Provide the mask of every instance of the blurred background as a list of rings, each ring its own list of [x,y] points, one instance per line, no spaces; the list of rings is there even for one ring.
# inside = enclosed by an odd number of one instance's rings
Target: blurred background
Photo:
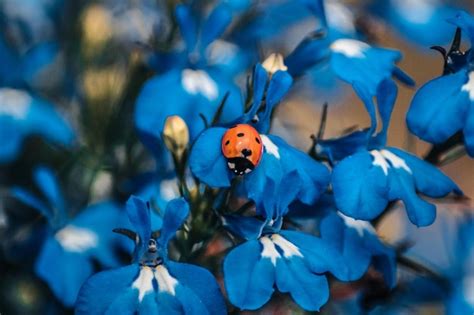
[[[59,0],[0,0],[0,310],[0,314],[68,314],[72,309],[56,299],[46,283],[35,274],[34,265],[43,241],[47,236],[44,218],[38,212],[13,198],[11,193],[12,187],[23,187],[40,194],[33,175],[36,167],[43,165],[50,167],[58,179],[69,217],[73,217],[89,205],[107,200],[121,205],[135,189],[137,178],[154,168],[155,162],[152,155],[139,140],[135,127],[134,116],[135,102],[145,81],[154,75],[167,73],[172,67],[181,67],[179,50],[184,46],[173,12],[177,4],[190,2],[198,13],[205,15],[219,1],[125,0],[81,1]],[[328,22],[353,37],[363,38],[375,45],[401,50],[403,58],[398,65],[417,82],[417,87],[442,73],[443,61],[440,55],[428,47],[435,45],[449,46],[456,29],[443,21],[460,9],[474,12],[473,1],[401,0],[379,1],[329,1],[325,3]],[[287,56],[307,35],[317,29],[322,23],[306,6],[305,1],[270,0],[266,1],[226,0],[233,11],[232,22],[223,35],[206,49],[207,63],[220,65],[223,73],[243,91],[247,77],[256,62],[260,62],[274,52]],[[337,80],[322,64],[298,79],[290,94],[277,109],[272,131],[300,149],[307,151],[312,143],[310,136],[318,132],[324,102],[329,104],[325,138],[337,137],[349,128],[368,126],[370,121],[361,101],[356,97],[349,85]],[[440,206],[441,223],[415,231],[409,230],[403,212],[393,211],[379,227],[380,233],[389,240],[403,239],[408,235],[420,240],[416,253],[424,261],[449,260],[451,244],[443,241],[447,238],[455,243],[459,214],[473,210],[469,199],[460,204],[447,202]],[[399,95],[390,126],[388,143],[424,157],[431,146],[408,133],[405,122],[406,112],[416,89],[399,85]],[[468,198],[474,196],[474,160],[464,156],[441,167],[461,188]],[[443,307],[428,306],[426,314],[443,313]]]

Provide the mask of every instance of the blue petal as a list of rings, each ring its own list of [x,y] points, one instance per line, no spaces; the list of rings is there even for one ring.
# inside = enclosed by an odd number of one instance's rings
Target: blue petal
[[[357,230],[346,227],[343,220],[335,213],[333,212],[321,221],[320,229],[321,237],[329,243],[334,245],[341,253],[347,263],[348,273],[349,280],[358,280],[366,272],[370,264],[372,258],[371,254],[364,246],[364,240],[359,235]]]
[[[266,92],[266,104],[264,112],[258,115],[258,121],[255,126],[257,130],[261,133],[268,133],[270,126],[271,115],[274,108],[288,91],[292,84],[293,80],[291,76],[285,71],[279,71],[274,73],[268,85],[268,88]]]
[[[389,1],[379,1],[373,2],[374,6],[377,11],[376,13],[381,15],[393,28],[399,34],[414,44],[418,45],[423,48],[446,43],[451,39],[455,29],[445,22],[447,18],[452,17],[456,10],[455,8],[449,5],[449,2],[436,1],[430,2],[420,1],[407,3],[394,0]],[[427,14],[417,14],[424,11]]]
[[[464,11],[459,11],[454,18],[449,18],[447,21],[461,28],[464,33],[468,36],[471,42],[471,45],[474,45],[474,18],[468,13]]]
[[[273,287],[275,280],[275,268],[270,259],[261,257],[262,246],[258,240],[253,240],[244,243],[232,250],[225,258],[223,268],[225,285],[228,297],[232,304],[242,309],[254,310],[259,308],[269,301],[274,291]]]
[[[186,47],[188,51],[192,51],[197,41],[196,34],[197,36],[197,29],[196,22],[189,6],[183,5],[176,6],[175,14],[181,33],[181,35],[186,43]]]
[[[350,57],[338,52],[333,52],[331,59],[331,65],[334,72],[343,80],[350,84],[358,83],[360,87],[366,90],[368,94],[373,96],[376,95],[377,88],[382,81],[391,77],[396,62],[401,59],[401,54],[397,51],[388,49],[372,47],[367,47],[362,49],[362,56],[358,57]]]
[[[59,222],[63,222],[67,217],[66,209],[64,200],[57,179],[52,170],[46,167],[37,167],[34,171],[34,178],[36,183],[39,188],[43,193],[48,200],[51,207],[59,212],[54,215],[59,219]]]
[[[434,143],[441,143],[463,128],[470,103],[468,93],[461,91],[461,87],[467,82],[468,76],[466,70],[462,70],[454,74],[451,74],[437,78],[427,83],[419,89],[413,98],[406,119],[409,130],[422,139]]]
[[[382,129],[379,135],[382,139],[378,142],[385,144],[387,132],[393,108],[397,97],[398,91],[396,84],[391,79],[387,79],[382,81],[377,90],[377,101],[378,109],[382,123]]]
[[[170,239],[174,237],[176,232],[179,228],[185,221],[189,214],[189,206],[184,198],[179,198],[173,200],[168,203],[163,220],[163,225],[160,236],[159,240],[162,246],[167,246]]]
[[[66,122],[54,109],[52,105],[44,101],[34,97],[23,91],[5,88],[0,90],[0,102],[6,102],[0,105],[15,109],[12,113],[6,112],[0,114],[0,138],[3,139],[3,144],[0,149],[0,163],[9,162],[13,160],[19,152],[23,139],[27,136],[35,134],[39,135],[48,141],[68,146],[73,144],[75,136],[71,128]]]
[[[332,184],[337,207],[340,211],[349,216],[357,219],[370,220],[376,217],[384,210],[388,203],[387,199],[389,191],[388,178],[380,167],[373,165],[373,160],[369,152],[363,151],[348,157],[343,160],[334,168],[332,176]]]
[[[274,136],[268,136],[268,138],[273,144],[269,144],[271,147],[276,146],[277,149],[271,148],[266,148],[261,161],[254,171],[248,174],[244,178],[244,183],[247,191],[248,197],[257,203],[257,210],[266,213],[267,218],[275,218],[275,214],[284,215],[290,202],[294,201],[293,197],[307,204],[315,202],[326,189],[330,176],[327,168],[321,164],[315,161],[306,154],[286,144],[281,138]],[[267,198],[268,195],[275,196],[279,195],[279,199]],[[288,191],[288,187],[293,188]]]
[[[91,277],[82,287],[79,293],[76,304],[76,314],[99,315],[106,314],[111,306],[116,301],[120,302],[120,311],[129,314],[134,312],[138,299],[138,291],[130,289],[133,281],[137,276],[139,271],[139,265],[133,264],[122,268],[100,272]],[[133,304],[129,299],[123,298],[123,293],[127,291],[127,287],[130,294],[134,294]]]
[[[140,238],[140,243],[143,251],[151,236],[151,229],[150,210],[146,202],[140,198],[132,195],[127,201],[126,206],[128,217],[135,231]]]
[[[329,44],[328,40],[324,39],[313,39],[309,38],[301,42],[290,55],[285,58],[285,64],[288,68],[288,71],[291,75],[296,77],[301,75],[310,68],[323,61],[330,56],[330,52],[328,48]]]
[[[412,171],[417,191],[422,193],[427,196],[434,198],[441,198],[452,192],[458,194],[462,194],[462,192],[458,186],[447,176],[442,173],[439,169],[427,162],[422,160],[415,156],[407,152],[394,148],[389,148],[387,149],[403,159]]]
[[[321,274],[329,271],[340,280],[347,281],[351,279],[346,263],[341,254],[334,245],[331,244],[324,240],[311,235],[300,232],[284,230],[280,232],[282,236],[297,247],[303,256],[308,269],[312,272],[317,274]]]
[[[54,107],[50,104],[38,98],[34,98],[32,102],[30,111],[26,120],[24,121],[25,129],[34,134],[38,134],[49,141],[67,146],[72,145],[75,139],[75,135],[73,130],[66,120],[54,110]]]
[[[65,306],[73,306],[79,291],[82,285],[93,272],[93,264],[88,258],[80,253],[65,251],[57,241],[53,237],[49,237],[46,241],[36,262],[35,269],[39,277],[46,281],[54,294]]]
[[[394,250],[384,245],[379,239],[374,229],[370,228],[370,223],[354,221],[355,224],[362,224],[359,227],[346,224],[342,217],[333,212],[328,212],[321,222],[320,229],[321,237],[331,244],[334,244],[342,254],[346,263],[348,270],[350,279],[355,280],[360,278],[367,270],[372,261],[376,268],[380,268],[383,275],[387,283],[390,287],[395,284],[396,272],[395,254]],[[369,227],[363,225],[368,223]]]
[[[326,157],[333,163],[337,162],[354,153],[361,150],[365,150],[367,147],[369,137],[368,136],[368,130],[358,130],[349,134],[336,138],[324,140],[319,140],[316,145],[316,150],[317,154],[321,156]]]
[[[261,103],[264,96],[265,90],[266,84],[267,86],[268,75],[266,71],[260,63],[259,63],[254,66],[252,79],[253,81],[253,99],[252,104],[249,110],[243,115],[241,123],[247,123],[251,121],[255,116],[260,108]]]
[[[220,37],[230,23],[232,19],[232,13],[228,6],[224,3],[217,6],[211,13],[204,24],[201,31],[201,49],[205,49],[211,42]]]
[[[320,307],[326,303],[329,297],[329,289],[326,277],[327,276],[317,275],[311,272],[305,264],[302,258],[293,256],[291,258],[285,259],[278,259],[276,267],[276,285],[281,292],[289,292],[292,297],[300,307],[308,311],[319,311]]]
[[[179,282],[179,284],[188,288],[196,295],[205,306],[209,314],[227,314],[225,302],[219,287],[213,275],[207,270],[197,266],[169,261],[167,265],[170,272]]]
[[[222,138],[227,129],[218,127],[205,130],[197,139],[192,148],[189,160],[190,167],[193,174],[203,182],[212,187],[229,187],[232,175],[227,166],[226,160],[221,151],[221,144]]]
[[[248,217],[236,215],[226,215],[222,217],[223,224],[228,230],[242,238],[249,240],[252,239],[257,239],[261,234],[263,227],[266,223],[252,217]]]
[[[23,142],[23,140],[26,135],[23,129],[17,122],[17,121],[5,116],[0,115],[0,139],[2,139],[2,144],[0,147],[0,163],[6,163],[14,160],[19,153]]]

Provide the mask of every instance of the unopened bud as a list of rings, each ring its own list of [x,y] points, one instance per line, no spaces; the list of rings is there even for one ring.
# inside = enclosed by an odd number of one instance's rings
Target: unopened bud
[[[186,149],[189,142],[189,133],[188,128],[184,120],[180,116],[174,115],[176,116],[171,116],[166,119],[163,131],[163,139],[166,146],[171,152],[180,158]]]
[[[262,64],[263,68],[271,75],[280,70],[285,71],[288,69],[285,65],[283,60],[283,56],[280,54],[276,53],[272,53],[269,57],[266,58]]]

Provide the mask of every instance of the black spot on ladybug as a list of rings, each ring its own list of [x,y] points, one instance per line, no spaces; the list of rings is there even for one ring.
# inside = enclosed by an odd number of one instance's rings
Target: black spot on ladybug
[[[237,137],[243,137],[244,135],[244,133],[239,133],[238,132]]]
[[[225,145],[228,145],[230,142],[230,140],[227,140],[225,143]]]
[[[257,138],[255,138],[255,139],[258,144],[260,144],[260,140]]]
[[[252,151],[248,149],[244,149],[240,152],[245,156],[243,157],[247,157],[252,155]]]

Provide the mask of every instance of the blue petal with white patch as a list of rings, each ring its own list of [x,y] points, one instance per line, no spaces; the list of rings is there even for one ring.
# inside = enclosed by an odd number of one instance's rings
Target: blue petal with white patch
[[[353,219],[339,212],[329,211],[322,219],[320,225],[321,238],[336,247],[342,254],[348,269],[348,278],[354,280],[361,278],[371,265],[381,272],[388,287],[393,288],[396,283],[396,259],[395,250],[382,243],[372,225],[367,221]]]
[[[267,220],[263,222],[251,217],[226,216],[223,221],[225,228],[247,240],[231,250],[224,260],[224,281],[228,296],[231,303],[243,310],[254,310],[259,308],[269,301],[275,290],[285,293],[289,293],[298,305],[307,311],[317,311],[326,303],[329,297],[328,281],[324,273],[330,272],[339,279],[344,281],[353,280],[353,276],[349,270],[339,250],[331,243],[323,239],[297,231],[281,230],[282,217],[288,210],[288,206],[294,199],[299,190],[291,185],[285,185],[290,192],[289,197],[274,195],[273,212],[281,214],[276,220]]]
[[[14,196],[21,201],[37,210],[47,219],[49,226],[49,235],[43,244],[35,265],[35,270],[38,276],[46,282],[56,297],[66,306],[73,306],[80,288],[87,278],[93,275],[96,261],[104,268],[118,267],[120,261],[116,250],[120,247],[124,248],[124,244],[118,241],[110,235],[111,229],[117,225],[124,224],[126,218],[121,207],[111,202],[106,202],[93,205],[85,209],[71,221],[67,217],[66,206],[54,174],[48,168],[40,167],[34,171],[34,180],[46,198],[46,202],[24,189],[17,187],[12,190]]]
[[[436,215],[436,207],[420,197],[419,193],[429,197],[436,198],[443,197],[452,192],[459,194],[463,194],[455,183],[434,166],[406,152],[395,148],[386,147],[356,153],[339,162],[334,169],[332,176],[332,184],[337,208],[344,214],[356,219],[369,220],[374,219],[384,211],[390,201],[401,200],[404,204],[410,221],[417,226],[427,226],[434,222]]]
[[[73,145],[75,139],[75,135],[70,125],[55,110],[53,105],[30,94],[26,91],[8,88],[0,88],[0,139],[2,143],[0,147],[0,163],[12,162],[20,152],[22,144],[26,137],[32,135],[39,135],[47,141],[65,146],[69,146]]]
[[[446,19],[454,15],[457,10],[446,1],[418,0],[391,0],[387,1],[376,1],[372,7],[372,11],[390,23],[397,32],[411,42],[424,48],[427,47],[447,43],[450,39],[455,29],[446,24]]]
[[[76,305],[76,314],[133,314],[137,313],[144,314],[154,313],[163,314],[226,314],[226,306],[218,285],[210,272],[203,268],[194,265],[179,263],[168,260],[167,253],[168,244],[189,214],[189,208],[187,202],[183,199],[175,199],[170,201],[166,210],[159,236],[152,230],[149,207],[142,199],[132,196],[127,203],[127,212],[135,232],[127,230],[126,235],[134,240],[136,245],[133,263],[122,268],[101,272],[90,278],[81,288]]]

